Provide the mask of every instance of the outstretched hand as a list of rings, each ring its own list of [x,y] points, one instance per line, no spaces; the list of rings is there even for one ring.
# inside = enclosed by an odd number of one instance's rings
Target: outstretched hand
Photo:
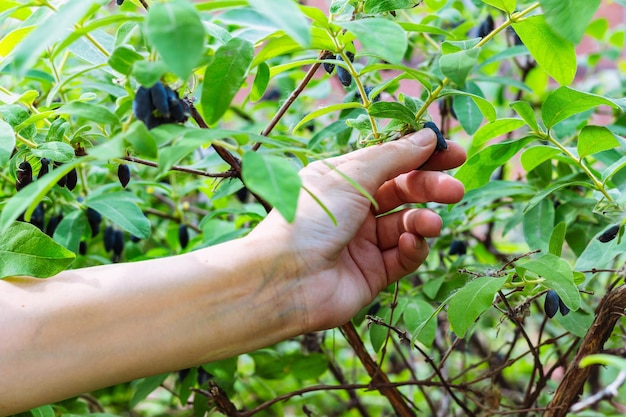
[[[345,323],[387,286],[413,271],[425,261],[429,250],[424,238],[438,236],[442,225],[440,217],[429,209],[402,209],[385,214],[407,203],[422,203],[427,202],[454,203],[460,201],[464,192],[463,185],[452,177],[439,171],[459,166],[465,159],[465,151],[459,146],[451,142],[447,151],[434,153],[437,138],[428,128],[396,141],[366,148],[339,157],[312,163],[300,172],[304,187],[318,197],[336,218],[337,226],[311,196],[302,192],[295,221],[290,224],[274,211],[251,234],[271,235],[275,243],[289,245],[290,259],[283,260],[295,285],[296,302],[304,311],[306,332],[327,328]],[[366,196],[346,180],[345,175],[359,184],[377,201],[378,208],[374,207]]]

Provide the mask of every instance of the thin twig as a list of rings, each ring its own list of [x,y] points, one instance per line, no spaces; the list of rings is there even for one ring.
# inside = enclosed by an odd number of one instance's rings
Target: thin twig
[[[610,384],[602,390],[584,400],[579,402],[575,404],[570,408],[570,412],[575,413],[581,411],[594,405],[604,400],[611,399],[617,396],[619,388],[626,382],[626,371],[620,371],[615,380]]]
[[[171,171],[177,171],[195,175],[213,178],[232,178],[236,176],[233,171],[228,171],[220,173],[211,173],[204,171],[186,167],[182,166],[177,166],[175,165],[170,168]],[[160,166],[158,164],[152,161],[142,159],[131,156],[127,156],[120,158],[130,162],[152,167],[157,168]]]

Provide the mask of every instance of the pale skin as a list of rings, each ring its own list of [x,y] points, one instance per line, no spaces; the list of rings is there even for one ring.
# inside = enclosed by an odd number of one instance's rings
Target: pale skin
[[[300,334],[344,324],[389,285],[420,267],[429,252],[424,238],[438,236],[442,225],[439,215],[427,209],[407,209],[379,216],[404,204],[425,202],[454,203],[463,198],[463,185],[441,171],[461,165],[466,157],[461,147],[451,142],[447,151],[434,153],[436,135],[428,128],[400,140],[359,150],[333,159],[312,163],[300,172],[304,185],[323,201],[337,219],[337,227],[312,198],[302,192],[295,221],[289,225],[275,210],[246,237],[174,257],[66,271],[46,280],[23,277],[0,280],[0,376],[0,416],[8,415],[114,384],[214,361],[264,347]],[[337,169],[363,186],[378,201],[378,210],[331,166]]]

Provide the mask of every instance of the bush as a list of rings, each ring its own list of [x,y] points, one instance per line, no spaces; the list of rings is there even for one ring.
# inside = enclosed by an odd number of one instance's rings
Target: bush
[[[32,415],[121,415],[129,410],[138,415],[203,415],[214,410],[229,415],[415,415],[420,410],[435,415],[559,415],[592,407],[599,416],[623,413],[607,386],[623,384],[626,364],[610,354],[584,360],[612,365],[603,369],[577,366],[590,354],[623,352],[624,327],[617,326],[626,306],[623,232],[626,177],[623,27],[611,27],[605,18],[593,18],[601,1],[545,0],[538,2],[507,0],[333,0],[328,10],[295,4],[292,0],[124,2],[121,8],[104,0],[24,3],[1,0],[0,157],[2,168],[0,227],[0,277],[23,275],[45,278],[69,268],[163,257],[241,237],[254,228],[272,206],[292,221],[301,188],[297,170],[310,161],[391,140],[434,123],[446,138],[466,145],[469,159],[454,175],[467,186],[464,201],[449,207],[431,205],[445,220],[442,236],[430,242],[433,250],[425,266],[380,295],[379,299],[339,330],[312,334],[237,358],[124,384],[32,411]],[[583,37],[592,52],[576,52]],[[622,12],[617,2],[607,6]]]

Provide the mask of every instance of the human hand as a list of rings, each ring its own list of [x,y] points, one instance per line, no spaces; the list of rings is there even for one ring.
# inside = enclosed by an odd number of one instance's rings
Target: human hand
[[[442,225],[440,217],[428,209],[404,209],[390,214],[386,213],[406,203],[420,203],[427,202],[454,203],[460,201],[464,192],[463,185],[453,177],[438,171],[457,167],[465,161],[465,151],[458,145],[450,142],[448,151],[434,153],[436,138],[431,129],[424,129],[400,140],[366,148],[338,157],[312,163],[301,171],[303,185],[322,201],[337,219],[337,226],[312,197],[303,191],[300,199],[295,221],[289,225],[275,210],[255,230],[250,236],[264,236],[271,239],[272,245],[285,245],[284,255],[276,269],[283,272],[278,279],[286,279],[289,294],[304,316],[304,331],[318,330],[343,324],[374,299],[378,293],[392,283],[415,270],[427,257],[429,251],[424,238],[438,236]],[[377,209],[337,171],[359,183],[378,203]]]

